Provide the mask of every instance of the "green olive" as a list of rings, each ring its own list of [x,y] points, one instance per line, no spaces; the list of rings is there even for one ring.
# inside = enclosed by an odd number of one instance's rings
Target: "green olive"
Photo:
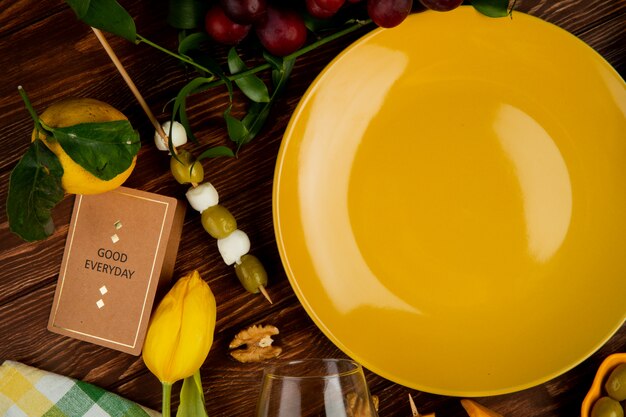
[[[215,205],[204,210],[201,215],[201,221],[204,228],[213,238],[220,239],[224,238],[230,235],[233,231],[237,229],[237,223],[234,217],[229,211],[228,209],[220,205]]]
[[[616,401],[609,397],[605,396],[597,400],[594,404],[591,413],[591,417],[624,417],[624,412],[620,403]]]
[[[247,254],[241,257],[241,263],[234,266],[235,268],[236,274],[244,288],[251,293],[258,293],[260,290],[260,286],[266,286],[268,281],[267,273],[259,260],[255,256]]]
[[[179,184],[194,183],[201,183],[204,177],[204,172],[202,164],[194,159],[194,158],[188,151],[182,150],[175,156],[171,156],[170,165],[171,173]]]
[[[622,401],[626,400],[626,363],[622,363],[615,368],[611,373],[605,384],[605,390],[609,396],[617,401]]]

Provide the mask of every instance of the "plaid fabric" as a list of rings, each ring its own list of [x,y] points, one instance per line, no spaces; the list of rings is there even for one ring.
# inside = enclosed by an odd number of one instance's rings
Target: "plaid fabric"
[[[44,371],[11,361],[5,361],[0,367],[0,417],[160,417],[159,413],[142,407],[117,395],[90,384]]]

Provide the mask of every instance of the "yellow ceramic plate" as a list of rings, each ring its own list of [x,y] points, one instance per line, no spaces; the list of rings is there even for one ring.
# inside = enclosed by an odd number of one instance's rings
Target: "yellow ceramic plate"
[[[279,249],[292,286],[311,318],[339,348],[369,369],[397,383],[428,392],[468,396],[489,395],[520,390],[559,375],[588,357],[616,331],[626,317],[626,91],[624,81],[601,57],[575,37],[550,24],[518,12],[512,18],[489,19],[466,7],[453,12],[417,14],[393,30],[376,30],[355,43],[333,61],[307,91],[288,126],[277,163],[274,192],[274,217]]]

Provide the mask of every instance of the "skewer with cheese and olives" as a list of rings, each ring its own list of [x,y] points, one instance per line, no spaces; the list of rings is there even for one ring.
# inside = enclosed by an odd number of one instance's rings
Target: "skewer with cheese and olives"
[[[173,176],[179,184],[189,184],[193,186],[186,192],[186,197],[191,207],[201,213],[201,223],[206,232],[217,240],[217,247],[226,265],[234,265],[236,274],[243,287],[250,293],[261,293],[271,304],[272,302],[265,288],[268,281],[266,272],[262,264],[255,256],[248,254],[250,247],[250,241],[246,233],[238,228],[236,220],[227,208],[219,204],[219,194],[213,185],[209,182],[202,182],[204,178],[204,172],[202,164],[194,158],[192,154],[185,150],[178,151],[174,148],[175,153],[170,160],[170,169]],[[178,146],[187,142],[186,134],[184,128],[176,121],[173,126],[166,122],[162,127],[165,132],[171,130],[171,139],[173,146]],[[163,141],[158,132],[155,132],[155,142],[158,149],[165,151],[169,149],[167,145],[163,146]]]
[[[176,147],[183,145],[187,142],[187,136],[184,127],[178,122],[166,122],[161,126],[141,94],[104,36],[100,30],[92,27],[93,31],[118,71],[142,108],[155,129],[154,143],[158,149],[165,151],[171,149],[173,154],[170,166],[172,173],[177,181],[182,184],[189,183],[196,189],[203,178],[204,174],[202,165],[189,154],[183,151],[177,152]],[[249,240],[243,231],[233,237],[225,244],[220,244],[218,238],[218,247],[224,259],[233,257],[232,249],[242,252],[242,248],[247,247],[246,251],[238,256],[234,254],[235,272],[246,290],[253,293],[261,292],[271,304],[272,302],[265,289],[267,282],[267,275],[261,263],[254,256],[246,254],[249,249]],[[203,200],[206,205],[202,191],[196,201],[200,204]],[[235,229],[222,239],[226,239],[238,229]],[[206,223],[216,219],[205,219]],[[215,190],[215,197],[217,205],[217,194]],[[216,212],[223,214],[223,209]]]

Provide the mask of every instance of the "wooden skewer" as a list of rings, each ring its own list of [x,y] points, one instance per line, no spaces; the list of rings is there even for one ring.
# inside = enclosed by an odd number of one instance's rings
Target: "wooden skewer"
[[[435,417],[435,413],[431,413],[423,415],[419,413],[411,395],[412,394],[408,394],[411,409],[412,413],[412,417]]]
[[[139,91],[117,56],[111,47],[103,33],[99,29],[92,27],[94,33],[98,39],[111,60],[129,88],[137,100],[152,124],[164,142],[164,143],[169,149],[169,139],[167,134],[166,134],[147,104],[145,100]],[[174,148],[174,154],[177,154],[176,149]]]
[[[270,297],[266,289],[262,284],[261,286],[260,284],[259,289],[262,294],[267,300],[270,304],[273,304],[273,302]]]
[[[408,394],[410,405],[413,417],[419,417],[420,415],[414,402],[411,395],[412,394]]]

